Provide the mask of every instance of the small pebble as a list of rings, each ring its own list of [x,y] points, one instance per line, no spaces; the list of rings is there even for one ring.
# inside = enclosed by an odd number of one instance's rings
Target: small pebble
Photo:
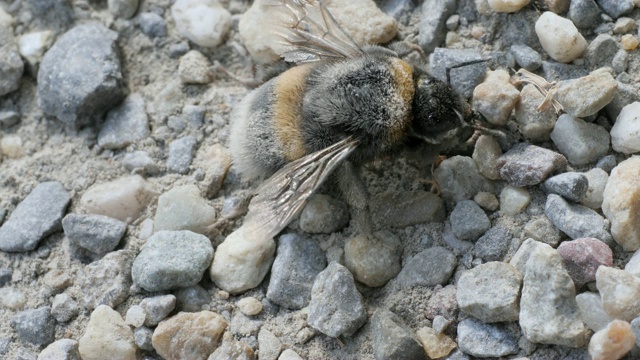
[[[563,260],[565,268],[573,280],[577,288],[591,281],[595,281],[596,271],[599,266],[612,266],[613,260],[612,250],[604,243],[598,239],[590,238],[581,238],[571,241],[566,241],[561,243],[557,250]]]
[[[200,234],[206,233],[209,226],[215,222],[216,218],[216,210],[200,195],[200,191],[196,185],[185,185],[175,187],[163,194],[158,199],[158,203],[156,213],[154,220],[154,228],[156,232],[166,230],[188,230]]]
[[[145,320],[147,315],[144,308],[139,305],[132,305],[127,311],[124,319],[126,324],[135,327],[133,328],[138,328],[144,325]]]
[[[640,315],[640,303],[636,300],[640,295],[640,279],[623,270],[616,269],[611,267],[601,266],[596,273],[596,285],[602,299],[603,308],[607,314],[613,318],[628,321],[632,320]]]
[[[522,274],[511,265],[497,261],[493,261],[478,266],[463,273],[456,283],[457,289],[456,298],[461,310],[465,313],[487,323],[517,321],[519,317],[519,303],[520,287],[522,283]]]
[[[153,351],[152,338],[153,334],[153,330],[149,328],[142,326],[134,329],[134,341],[137,347],[145,351]]]
[[[234,312],[230,325],[230,332],[235,335],[240,336],[255,336],[263,325],[264,321],[246,316],[242,312],[238,311],[239,312]]]
[[[19,49],[14,40],[12,28],[10,27],[0,27],[0,43],[2,43],[2,47],[0,49],[0,97],[19,89],[20,81],[24,70],[24,64],[20,56]]]
[[[58,323],[65,323],[71,320],[76,317],[80,313],[80,309],[76,301],[67,294],[63,293],[55,296],[52,301],[51,308],[51,313]]]
[[[601,11],[595,0],[572,0],[570,6],[567,16],[579,29],[588,29],[594,27],[601,22]]]
[[[603,11],[612,18],[616,19],[623,15],[630,13],[635,7],[634,0],[597,0],[598,4]]]
[[[132,257],[130,253],[124,250],[109,253],[101,259],[86,266],[84,270],[84,277],[81,278],[79,285],[82,290],[83,299],[83,306],[91,311],[101,305],[105,304],[111,307],[116,307],[124,301],[129,295],[129,289],[131,285],[131,271]]]
[[[78,341],[70,339],[61,339],[52,343],[40,352],[37,359],[40,360],[80,360],[79,345]]]
[[[22,309],[27,302],[27,299],[23,292],[18,289],[10,287],[0,288],[0,305],[2,308],[6,308],[14,310],[18,310]]]
[[[210,266],[213,255],[213,248],[210,241],[206,236],[187,231],[160,231],[150,237],[134,261],[131,271],[133,282],[150,292],[167,290],[195,285],[201,280],[204,272]]]
[[[185,137],[172,141],[169,145],[169,151],[167,161],[167,166],[170,171],[175,173],[184,174],[188,173],[194,155],[196,144],[196,139],[192,136],[185,136]]]
[[[640,139],[640,102],[635,102],[624,107],[618,116],[614,125],[611,129],[611,142],[614,150],[625,154],[631,154],[640,152],[640,142],[637,140]]]
[[[568,63],[582,56],[588,45],[586,41],[572,22],[567,19],[557,15],[549,11],[545,11],[537,20],[535,26],[536,33],[543,48],[551,58],[560,62]]]
[[[541,55],[536,51],[529,46],[517,44],[510,47],[510,53],[514,56],[515,60],[520,67],[530,71],[534,71],[541,67],[542,63]]]
[[[181,36],[202,47],[215,47],[221,44],[231,27],[231,14],[216,0],[178,0],[172,5],[171,10],[175,23],[176,29]]]
[[[108,8],[110,13],[115,17],[123,18],[124,19],[128,19],[132,17],[136,13],[139,4],[139,0],[108,0]]]
[[[614,25],[614,29],[613,30],[614,34],[625,34],[631,32],[635,30],[637,26],[634,19],[627,17],[621,17],[616,20],[616,21]]]
[[[11,159],[18,159],[24,156],[24,150],[21,137],[14,135],[4,135],[0,140],[0,152],[6,156]]]
[[[584,54],[584,58],[589,64],[591,69],[596,69],[608,66],[612,63],[614,57],[618,51],[619,47],[618,42],[614,37],[608,34],[600,34],[590,42]]]
[[[241,312],[246,315],[251,316],[257,315],[262,312],[263,307],[262,303],[253,297],[247,297],[238,301],[236,305]]]
[[[21,311],[12,316],[10,323],[12,327],[22,341],[37,345],[44,346],[48,345],[55,340],[55,320],[51,314],[51,307],[41,307],[36,309]]]
[[[497,198],[494,194],[487,192],[480,192],[475,195],[473,200],[483,209],[489,211],[494,211],[499,208],[500,204]]]
[[[371,239],[363,235],[361,235],[348,239],[345,243],[345,265],[353,275],[356,280],[370,287],[377,287],[385,285],[389,280],[397,275],[401,269],[401,262],[402,246],[400,240],[390,232],[386,231],[381,231],[374,234],[375,238]]]
[[[209,274],[213,282],[220,288],[232,294],[237,294],[253,288],[260,284],[270,269],[275,256],[276,245],[273,239],[255,238],[250,236],[245,232],[245,228],[241,226],[225,238],[224,242],[217,247],[213,261],[209,270]]]
[[[127,224],[121,221],[103,215],[81,214],[69,214],[62,219],[62,226],[64,230],[65,236],[77,245],[95,254],[105,254],[114,250],[124,235],[127,228]]]
[[[602,206],[604,189],[608,181],[609,175],[603,170],[599,168],[594,168],[582,174],[587,178],[588,184],[588,188],[585,197],[581,200],[581,204],[593,209],[598,209]]]
[[[278,358],[278,360],[305,360],[293,350],[289,349],[285,349]]]
[[[556,123],[557,116],[552,106],[544,109],[538,109],[539,105],[544,101],[544,96],[531,84],[527,84],[522,90],[520,94],[520,100],[516,106],[515,113],[516,119],[520,133],[527,139],[531,141],[540,142],[548,141]]]
[[[260,360],[276,360],[280,354],[282,350],[283,346],[280,340],[272,332],[268,330],[263,327],[258,333],[259,355]]]
[[[486,178],[492,180],[499,180],[500,178],[499,170],[496,164],[496,161],[503,153],[498,143],[495,138],[489,135],[481,135],[476,142],[472,156],[479,172]]]
[[[12,274],[13,272],[11,268],[0,268],[0,288],[3,287],[8,284],[11,280]]]
[[[531,201],[531,197],[527,190],[523,188],[508,185],[503,188],[500,194],[500,209],[503,214],[512,216],[524,211]]]
[[[105,122],[98,135],[98,145],[104,148],[111,149],[119,149],[146,138],[150,135],[149,122],[145,107],[145,102],[143,98],[140,94],[134,93],[128,96],[122,103],[108,112]]]
[[[577,166],[594,162],[606,155],[609,149],[610,137],[607,131],[602,127],[596,124],[588,123],[583,120],[564,114],[559,117],[550,136],[554,143],[558,148],[559,152],[566,156],[570,163]]]
[[[125,154],[123,160],[123,164],[126,170],[134,172],[139,170],[144,174],[150,175],[154,175],[159,172],[159,168],[153,159],[149,155],[146,151],[134,151],[134,152]]]
[[[477,319],[471,317],[461,321],[458,325],[458,332],[457,341],[458,345],[463,352],[477,357],[500,357],[518,353],[519,350],[518,343],[519,332],[518,334],[506,324],[487,324]]]
[[[211,64],[207,58],[200,52],[196,50],[191,50],[181,57],[179,62],[178,71],[182,83],[187,84],[206,84],[211,82],[213,78],[213,73],[211,69]]]
[[[322,233],[329,234],[340,230],[348,224],[349,220],[349,210],[346,204],[327,195],[319,194],[313,194],[310,198],[300,214],[299,223],[300,229],[307,233],[314,234]]]
[[[529,4],[530,0],[488,0],[488,4],[491,9],[496,12],[512,13],[518,11],[524,7]]]
[[[149,327],[156,326],[159,322],[167,317],[174,309],[176,305],[176,297],[171,294],[166,295],[161,295],[143,299],[140,303],[140,307],[144,309],[146,317],[144,325]]]
[[[442,334],[447,328],[451,323],[451,321],[440,315],[436,315],[433,320],[432,323],[432,327],[436,334]]]
[[[546,216],[543,216],[536,219],[534,219],[525,224],[524,230],[524,234],[527,238],[531,238],[540,242],[542,242],[552,246],[553,247],[557,246],[560,241],[560,232]]]
[[[494,184],[489,180],[480,174],[472,158],[460,156],[454,156],[443,161],[437,168],[434,173],[435,180],[440,184],[442,192],[441,196],[448,202],[454,203],[471,198],[480,191],[493,192],[494,188]]]
[[[190,49],[189,44],[186,40],[175,44],[172,44],[169,48],[169,54],[170,58],[175,59],[176,59],[182,56],[187,53]]]
[[[146,35],[151,38],[163,37],[167,36],[167,26],[165,21],[163,17],[155,13],[151,12],[143,12],[138,15],[138,23],[140,27],[142,33]]]
[[[579,202],[584,199],[587,193],[589,185],[587,177],[585,175],[575,172],[567,172],[551,177],[544,182],[544,188],[548,194],[549,193],[557,194],[568,200],[575,202]]]
[[[451,252],[443,247],[432,247],[417,254],[408,260],[398,275],[397,280],[398,284],[403,288],[407,289],[417,286],[425,286],[429,287],[433,286],[446,284],[453,273],[457,265],[457,260],[455,255]]]
[[[567,165],[567,159],[563,156],[550,150],[530,144],[523,143],[519,143],[512,148],[497,160],[498,165],[501,177],[511,185],[519,187],[538,184],[542,182],[554,171],[562,171]]]
[[[613,320],[605,311],[602,304],[602,300],[599,293],[587,292],[576,295],[576,301],[579,308],[582,321],[594,332],[599,331],[604,328]]]
[[[51,181],[38,184],[19,204],[0,228],[0,250],[8,252],[22,252],[34,250],[44,237],[61,229],[61,220],[71,199],[69,194],[59,182]]]
[[[446,20],[445,24],[448,30],[453,31],[454,31],[458,28],[460,21],[460,16],[456,14],[455,14],[451,16]]]
[[[204,359],[210,354],[214,352],[219,345],[223,334],[228,325],[221,315],[210,311],[203,311],[194,313],[179,313],[172,317],[161,322],[154,331],[152,339],[152,344],[157,353],[164,358],[171,359]],[[183,330],[188,328],[188,332]]]
[[[46,51],[53,43],[55,39],[54,31],[46,30],[48,31],[42,31],[27,33],[18,37],[17,41],[18,49],[22,58],[26,60],[27,67],[27,71],[29,71],[32,76],[37,77],[37,71],[38,73],[40,63]]]
[[[595,71],[588,75],[575,79],[560,81],[557,85],[557,89],[554,94],[554,99],[558,101],[563,107],[564,111],[569,115],[578,118],[588,117],[595,114],[602,109],[613,100],[617,87],[617,83],[611,74],[604,69]]]
[[[630,324],[628,322],[615,319],[607,327],[597,332],[592,336],[588,346],[589,354],[593,360],[614,360],[622,358],[625,355],[634,347],[636,340]]]
[[[495,71],[489,71],[486,76],[485,81],[474,88],[472,101],[475,109],[483,115],[489,123],[499,126],[505,125],[520,98],[519,92],[510,82],[510,74],[504,70],[497,70]]]
[[[509,230],[501,226],[495,226],[489,230],[477,240],[474,250],[475,256],[485,261],[499,261],[503,259],[507,253],[508,250],[511,243],[512,237]]]
[[[108,182],[93,185],[85,191],[80,200],[81,208],[88,213],[102,215],[110,217],[127,222],[137,219],[147,206],[158,195],[151,188],[147,182],[139,175],[127,176]]]
[[[449,337],[443,334],[439,334],[431,328],[427,327],[423,327],[417,331],[417,336],[427,355],[431,359],[437,359],[442,358],[450,354],[458,345]],[[451,357],[447,358],[451,360]]]
[[[617,165],[612,171],[603,193],[602,211],[611,223],[611,233],[615,241],[622,246],[625,251],[635,251],[640,248],[640,213],[637,209],[637,205],[640,200],[640,157],[633,156]]]
[[[307,323],[315,329],[331,337],[337,337],[343,335],[349,336],[353,334],[367,322],[367,316],[362,297],[357,289],[352,274],[344,267],[336,263],[332,263],[316,277],[312,290],[311,299],[308,308]]]
[[[456,11],[456,5],[455,1],[440,1],[436,2],[429,2],[423,3],[422,12],[423,16],[421,16],[418,31],[419,35],[418,39],[418,43],[425,52],[433,52],[435,48],[441,45],[445,39],[447,31],[447,21]]]
[[[573,239],[588,237],[592,237],[601,240],[607,244],[611,244],[613,239],[607,229],[607,225],[603,217],[593,210],[581,205],[569,203],[559,196],[554,194],[548,194],[545,208],[545,214],[553,223],[559,229]]]
[[[410,327],[407,326],[401,317],[390,311],[383,309],[379,309],[374,312],[371,321],[373,349],[375,359],[395,359],[418,360],[424,359],[424,350],[417,339]]]
[[[640,42],[637,37],[631,34],[626,34],[622,36],[620,41],[623,49],[629,51],[633,51],[637,49]]]
[[[208,159],[206,171],[207,174],[204,181],[207,185],[206,192],[206,197],[210,199],[216,197],[216,196],[222,188],[222,184],[226,177],[232,162],[231,156],[226,148],[219,144],[214,144],[208,149],[207,154]]]

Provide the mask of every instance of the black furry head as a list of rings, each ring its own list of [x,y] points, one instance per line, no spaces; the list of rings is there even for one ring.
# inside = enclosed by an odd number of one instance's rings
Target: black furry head
[[[437,144],[447,140],[450,133],[454,130],[459,128],[468,126],[471,119],[471,111],[467,102],[448,85],[441,81],[431,78],[426,78],[419,80],[416,84],[416,90],[413,102],[413,112],[412,135],[421,139],[429,143]]]

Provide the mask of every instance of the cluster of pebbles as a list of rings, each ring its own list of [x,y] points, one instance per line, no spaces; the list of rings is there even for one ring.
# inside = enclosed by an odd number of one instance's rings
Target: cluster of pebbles
[[[260,242],[245,234],[241,219],[255,184],[242,183],[226,147],[231,110],[249,90],[219,70],[217,64],[248,79],[251,66],[278,59],[260,7],[243,0],[17,0],[0,3],[0,353],[2,359],[438,359],[506,358],[513,359],[632,359],[640,357],[640,258],[640,192],[640,122],[640,59],[638,55],[640,12],[638,0],[434,0],[326,1],[335,18],[358,43],[386,43],[395,39],[414,41],[428,54],[431,75],[448,82],[505,136],[480,135],[471,151],[448,156],[432,173],[442,192],[436,197],[421,181],[426,155],[406,153],[395,159],[379,159],[362,171],[372,195],[370,206],[379,231],[373,240],[359,235],[338,193],[315,194],[295,221],[278,237]],[[480,59],[488,60],[465,66],[456,65]]]

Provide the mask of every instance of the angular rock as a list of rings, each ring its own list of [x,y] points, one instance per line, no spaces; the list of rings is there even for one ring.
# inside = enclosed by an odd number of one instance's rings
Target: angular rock
[[[481,237],[477,241],[474,248],[475,256],[485,261],[499,261],[503,259],[507,252],[511,243],[512,236],[507,228],[500,226],[495,226],[489,230]]]
[[[610,73],[603,69],[595,71],[588,75],[575,79],[560,81],[554,94],[554,98],[562,105],[564,110],[568,115],[579,118],[590,116],[595,114],[602,109],[613,100],[617,87],[617,83]]]
[[[524,143],[521,143],[516,145],[499,158],[497,161],[501,177],[511,185],[519,187],[538,184],[545,180],[552,172],[563,170],[567,165],[567,159],[563,156],[550,150],[533,145]]]
[[[111,149],[119,149],[146,138],[150,135],[149,122],[145,107],[145,102],[143,98],[140,94],[135,93],[129,95],[122,103],[108,112],[106,118],[105,122],[98,135],[98,145],[104,148]]]
[[[603,307],[602,300],[599,293],[587,292],[576,295],[576,301],[579,308],[581,319],[591,330],[595,332],[603,329],[613,320],[606,312]]]
[[[510,185],[506,185],[500,193],[500,209],[503,214],[512,216],[517,214],[525,210],[531,201],[531,197],[528,191],[524,188],[516,187]]]
[[[608,244],[612,243],[612,239],[611,235],[606,229],[605,219],[595,211],[581,205],[571,204],[566,201],[560,196],[553,194],[548,194],[545,209],[545,214],[553,223],[557,227],[563,232],[573,239],[588,237],[592,237],[600,240]]]
[[[188,230],[197,233],[202,234],[206,233],[208,227],[214,223],[216,219],[216,209],[209,205],[207,201],[200,195],[200,191],[196,185],[185,185],[172,188],[158,198],[158,203],[156,213],[154,220],[154,229],[156,232],[166,230]]]
[[[128,170],[135,173],[141,173],[151,175],[157,174],[159,172],[159,168],[153,159],[149,155],[146,151],[134,151],[134,152],[125,154],[123,159],[122,159],[124,167]]]
[[[228,359],[241,360],[255,360],[256,358],[254,352],[249,345],[242,341],[234,341],[236,340],[227,341],[225,340],[208,358],[207,360],[224,360]]]
[[[260,360],[277,360],[282,350],[282,344],[278,338],[270,331],[263,327],[258,333],[259,355]]]
[[[3,96],[18,89],[20,84],[20,80],[22,76],[24,68],[24,64],[21,58],[12,33],[11,27],[5,27],[0,25],[0,96]]]
[[[11,319],[11,325],[22,341],[37,345],[48,345],[55,340],[55,320],[51,314],[51,307],[41,307],[33,310],[26,310],[16,313]]]
[[[455,255],[448,250],[442,247],[432,247],[417,254],[408,260],[398,275],[397,280],[398,284],[403,288],[411,288],[415,286],[428,286],[443,285],[447,283],[457,265],[457,260]]]
[[[300,229],[308,233],[314,234],[321,233],[330,234],[340,230],[349,224],[349,210],[346,204],[327,195],[319,194],[313,194],[310,198],[300,214],[299,223],[300,221]]]
[[[570,201],[576,202],[580,202],[586,195],[589,185],[587,177],[585,175],[575,172],[567,172],[551,177],[544,182],[544,187],[547,192],[559,195]]]
[[[462,240],[470,240],[475,241],[491,227],[491,223],[489,219],[482,209],[472,200],[465,200],[457,203],[451,214],[450,220],[452,230],[456,237]]]
[[[489,180],[480,174],[472,158],[460,156],[454,156],[445,160],[438,166],[434,172],[434,179],[440,184],[442,193],[441,194],[442,198],[451,203],[456,203],[462,200],[470,199],[476,194],[483,191],[490,192],[494,192],[494,184]]]
[[[62,221],[62,225],[66,236],[77,245],[96,254],[105,254],[113,250],[118,244],[124,235],[127,228],[127,224],[121,221],[106,216],[87,214],[68,214]]]
[[[61,339],[52,343],[43,350],[42,350],[38,356],[37,360],[82,360],[79,351],[79,345],[78,341],[70,339]]]
[[[596,272],[599,266],[612,266],[613,256],[611,249],[603,242],[597,239],[591,238],[582,238],[571,241],[566,241],[560,244],[557,250],[563,260],[564,266],[578,288],[587,283],[595,280]]]
[[[494,71],[489,71],[484,82],[477,86],[473,92],[473,100],[474,108],[482,114],[488,122],[500,126],[504,126],[509,118],[519,99],[520,99],[519,92],[510,82],[510,75],[504,70],[498,70]]]
[[[152,338],[153,334],[153,330],[149,328],[145,327],[140,327],[135,329],[134,330],[134,339],[136,346],[145,351],[153,351]]]
[[[132,221],[138,218],[147,206],[158,195],[150,187],[146,181],[139,175],[134,175],[129,177],[125,177],[112,181],[104,183],[96,184],[87,189],[80,199],[81,206],[86,212],[111,217],[123,221]]]
[[[597,209],[601,208],[603,201],[603,196],[604,190],[608,181],[609,176],[605,170],[598,168],[594,168],[584,173],[589,185],[587,191],[586,196],[582,199],[581,204],[593,209]]]
[[[52,181],[38,184],[18,205],[4,224],[0,228],[0,250],[8,252],[22,252],[34,250],[43,238],[61,229],[61,220],[71,199],[69,194],[59,182]]]
[[[596,69],[608,66],[610,66],[615,56],[619,49],[618,41],[612,36],[608,34],[600,34],[590,42],[584,54],[584,58],[588,61],[592,69]]]
[[[634,0],[598,0],[596,1],[602,10],[608,15],[615,19],[630,12],[634,9]]]
[[[139,0],[108,0],[108,8],[110,13],[116,17],[127,19],[132,18],[138,8]]]
[[[529,238],[524,241],[517,251],[513,256],[509,263],[512,267],[513,265],[522,275],[526,269],[526,265],[531,255],[538,247],[543,247],[544,243],[537,241],[533,239]]]
[[[197,141],[193,136],[185,136],[185,137],[172,141],[169,145],[169,152],[167,160],[167,166],[170,171],[175,173],[184,174],[188,173],[193,157]]]
[[[354,334],[360,327],[366,323],[367,317],[363,302],[362,296],[357,290],[353,277],[345,267],[334,262],[332,263],[316,277],[313,286],[307,321],[310,326],[331,337],[337,337],[342,335],[349,336]]]
[[[600,266],[596,273],[596,285],[602,299],[602,304],[606,313],[613,318],[628,321],[632,320],[640,315],[640,304],[637,300],[640,295],[640,279],[622,270],[604,266]]]
[[[423,50],[428,53],[433,52],[433,50],[444,42],[446,34],[446,20],[456,12],[456,1],[446,0],[447,1],[428,0],[423,3],[422,8],[422,14],[425,14],[420,18],[418,43]]]
[[[222,316],[214,312],[208,311],[202,311],[194,313],[179,313],[172,317],[161,322],[155,330],[153,334],[152,341],[153,347],[160,356],[169,359],[182,359],[186,360],[207,358],[210,354],[214,352],[220,343],[223,333],[228,325]]]
[[[176,297],[171,294],[167,295],[161,295],[143,299],[140,303],[140,307],[146,312],[145,326],[156,326],[159,322],[167,317],[174,309],[176,305]]]
[[[191,50],[181,57],[178,70],[182,83],[187,84],[205,84],[210,83],[213,79],[214,75],[211,69],[211,64],[207,58],[200,52],[196,50]]]
[[[580,119],[574,118],[566,114],[562,114],[558,119],[550,136],[554,143],[558,148],[559,152],[566,156],[570,163],[577,166],[594,162],[606,155],[609,150],[610,136],[604,128],[596,124],[588,123]]]
[[[542,59],[540,54],[536,51],[530,47],[525,45],[516,44],[511,46],[509,51],[515,59],[516,63],[521,67],[529,71],[534,71],[538,69],[542,64]]]
[[[200,46],[205,47],[215,47],[221,44],[221,43],[231,27],[231,14],[215,0],[177,0],[171,8],[172,15],[176,23],[176,29],[180,35]]]
[[[131,284],[131,270],[132,258],[131,254],[124,250],[120,250],[106,255],[101,259],[88,265],[85,269],[84,275],[79,284],[82,289],[84,306],[91,311],[101,305],[107,305],[112,308],[116,307],[120,304],[128,297]]]
[[[417,360],[426,359],[424,350],[416,338],[413,332],[404,322],[399,316],[387,310],[379,309],[372,315],[372,339],[374,356],[376,360],[396,359]]]
[[[140,13],[137,19],[142,33],[146,35],[151,38],[161,37],[165,37],[167,34],[167,28],[166,23],[163,17],[158,14],[151,12],[143,12],[145,13]]]
[[[430,56],[429,61],[430,70],[432,75],[439,80],[450,84],[455,92],[466,98],[470,98],[473,94],[474,88],[484,80],[488,67],[486,63],[482,62],[464,66],[455,66],[470,62],[483,59],[482,55],[476,50],[472,49],[460,49],[436,48]],[[450,69],[449,74],[449,79],[447,76],[447,69]]]
[[[544,96],[537,90],[533,84],[526,84],[523,88],[520,94],[520,101],[516,104],[515,115],[518,125],[519,132],[527,139],[531,141],[538,142],[549,141],[551,133],[555,125],[557,116],[552,106],[542,109],[538,109],[544,100]]]
[[[348,239],[345,244],[344,259],[345,257],[345,265],[353,275],[356,280],[370,287],[377,287],[385,285],[389,280],[397,275],[401,269],[401,263],[402,246],[400,240],[390,232],[386,231],[381,231],[374,234],[375,238],[371,239],[366,236],[361,235]]]
[[[476,142],[472,156],[479,172],[488,179],[493,180],[499,180],[500,176],[499,171],[496,165],[496,161],[503,153],[497,141],[491,135],[481,135]]]
[[[458,337],[457,339],[458,345],[462,351],[473,356],[480,357],[500,357],[515,354],[519,351],[518,342],[518,334],[511,329],[508,325],[500,324],[486,324],[474,318],[468,318],[458,323]]]
[[[52,302],[51,307],[51,314],[58,322],[63,323],[67,322],[71,320],[76,317],[79,313],[80,309],[76,301],[64,292],[55,296]]]
[[[429,327],[425,327],[418,330],[416,334],[427,355],[431,359],[438,359],[446,356],[457,347],[457,344],[449,337],[443,334],[439,334]],[[453,359],[451,356],[447,359]]]
[[[578,28],[585,29],[595,27],[600,21],[601,13],[600,9],[594,0],[572,0],[570,6],[567,16]]]
[[[113,358],[125,360],[135,360],[137,357],[137,350],[134,341],[133,331],[126,325],[118,312],[105,305],[99,305],[92,313],[88,324],[83,335],[79,340],[79,351],[83,360],[98,360],[103,359],[107,356]]]

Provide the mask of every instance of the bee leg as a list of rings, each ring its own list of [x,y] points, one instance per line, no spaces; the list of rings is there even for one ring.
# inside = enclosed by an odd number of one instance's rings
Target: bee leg
[[[338,171],[338,184],[343,195],[351,210],[352,216],[355,219],[360,231],[366,236],[373,239],[374,228],[369,205],[369,195],[365,185],[360,176],[359,172],[352,163],[348,161],[344,161]]]
[[[255,88],[261,85],[263,82],[255,79],[245,78],[236,75],[230,71],[216,60],[211,67],[213,71],[221,74],[232,79],[232,80],[236,81],[249,88]]]

